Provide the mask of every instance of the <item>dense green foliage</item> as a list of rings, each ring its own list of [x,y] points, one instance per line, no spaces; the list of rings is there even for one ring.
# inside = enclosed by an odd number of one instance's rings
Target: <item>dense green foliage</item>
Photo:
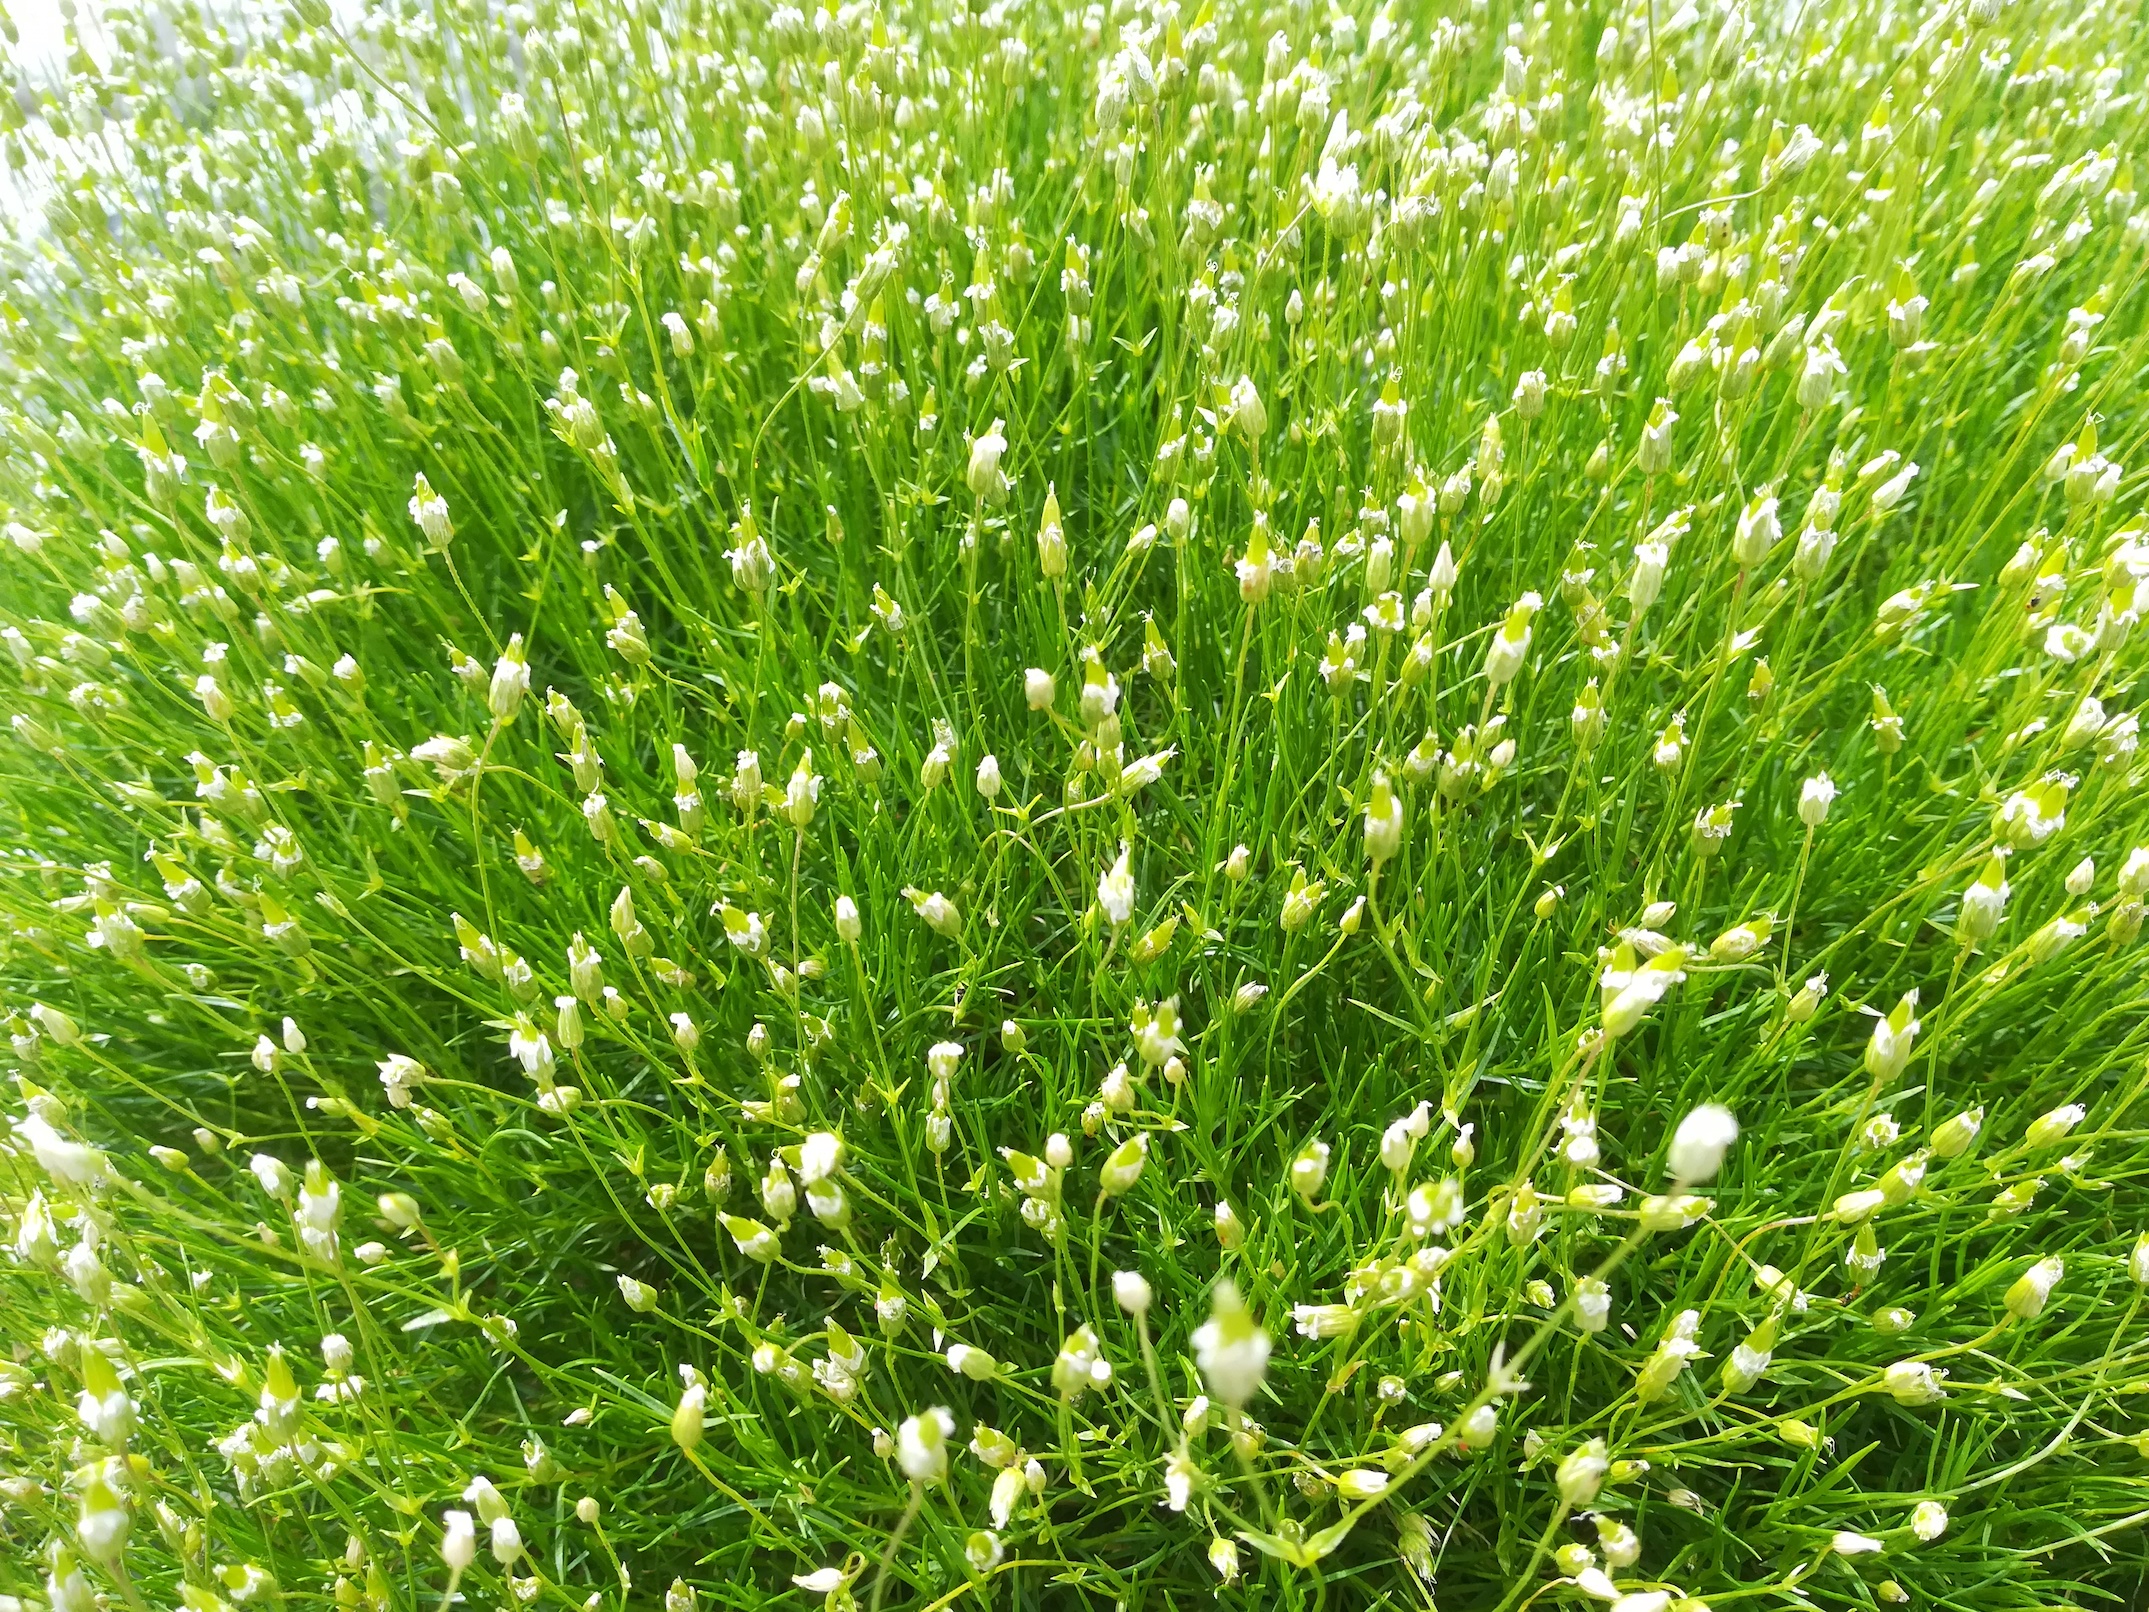
[[[2088,3],[1356,7],[1137,0],[1073,8],[447,0],[208,14],[188,3],[108,9],[58,72],[11,67],[0,148],[23,196],[1,332],[0,1003],[12,1040],[0,1184],[0,1608],[48,1611],[832,1606],[1666,1608],[2137,1606],[2149,1591],[2149,1241],[2149,824],[2141,805],[2144,382],[2141,9]]]

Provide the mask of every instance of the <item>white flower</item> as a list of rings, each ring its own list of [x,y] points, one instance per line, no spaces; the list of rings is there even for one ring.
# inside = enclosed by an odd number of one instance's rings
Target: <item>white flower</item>
[[[530,686],[530,674],[521,633],[512,634],[506,649],[496,664],[488,692],[488,707],[495,720],[503,724],[513,721]]]
[[[1712,1104],[1697,1107],[1682,1120],[1675,1133],[1667,1160],[1668,1172],[1675,1180],[1698,1184],[1712,1180],[1720,1169],[1726,1152],[1739,1133],[1738,1121],[1728,1109]]]
[[[84,1387],[76,1402],[78,1418],[93,1437],[115,1451],[124,1448],[136,1425],[136,1411],[132,1400],[121,1384],[113,1367],[101,1348],[86,1343],[82,1351]]]
[[[1390,1483],[1388,1473],[1367,1469],[1352,1469],[1339,1474],[1334,1481],[1337,1494],[1348,1503],[1374,1499],[1385,1493]]]
[[[936,1406],[904,1420],[897,1431],[896,1454],[900,1468],[912,1482],[922,1485],[938,1484],[945,1477],[947,1468],[947,1445],[955,1430],[954,1418],[946,1408]]]
[[[1355,1310],[1344,1304],[1302,1304],[1294,1307],[1292,1314],[1294,1329],[1303,1337],[1319,1340],[1352,1335],[1357,1329],[1360,1318]]]
[[[683,1449],[691,1450],[698,1446],[704,1435],[706,1389],[701,1383],[693,1383],[685,1388],[672,1417],[671,1430],[674,1441]]]
[[[823,781],[812,769],[812,752],[810,748],[803,751],[799,762],[787,784],[784,805],[785,815],[795,828],[802,830],[811,825],[815,815]]]
[[[1417,1143],[1430,1132],[1430,1104],[1421,1101],[1411,1113],[1390,1123],[1383,1135],[1380,1151],[1382,1165],[1399,1176],[1408,1171]]]
[[[196,678],[194,686],[195,695],[212,721],[227,722],[235,715],[236,706],[212,674],[203,673]]]
[[[454,530],[446,500],[434,491],[424,474],[420,472],[415,477],[413,495],[407,503],[411,518],[434,549],[444,551],[452,539]]]
[[[1029,1468],[1038,1466],[1032,1461],[1019,1465],[1010,1465],[999,1471],[995,1477],[989,1501],[989,1509],[995,1528],[1005,1528],[1019,1500],[1028,1487],[1027,1474]],[[1043,1470],[1038,1467],[1040,1478]]]
[[[961,931],[961,915],[954,902],[939,891],[926,892],[907,888],[904,893],[919,919],[936,933],[947,939],[957,938]]]
[[[965,480],[973,495],[983,503],[995,505],[1005,500],[1012,484],[1001,468],[1001,460],[1008,446],[1003,430],[1005,421],[996,417],[986,431],[972,440]]]
[[[287,1166],[271,1155],[256,1153],[249,1158],[248,1167],[263,1190],[270,1196],[281,1200],[290,1198],[295,1187],[295,1178]]]
[[[1901,1404],[1908,1406],[1925,1405],[1945,1396],[1940,1384],[1945,1374],[1936,1372],[1928,1363],[1906,1359],[1886,1367],[1882,1377],[1882,1388]]]
[[[91,1479],[83,1491],[75,1533],[85,1555],[110,1567],[118,1565],[133,1518],[126,1504],[100,1473]]]
[[[41,1002],[34,1002],[28,1010],[28,1016],[43,1034],[60,1047],[71,1047],[80,1043],[81,1033],[72,1018],[63,1011]],[[49,1137],[54,1134],[41,1118],[37,1122]],[[44,1165],[44,1156],[40,1153],[40,1164]]]
[[[950,1369],[960,1375],[975,1381],[988,1381],[997,1374],[998,1364],[990,1354],[983,1350],[967,1344],[957,1343],[947,1348],[946,1357]]]
[[[1056,1356],[1051,1375],[1055,1390],[1071,1403],[1092,1389],[1102,1389],[1112,1381],[1112,1367],[1103,1356],[1100,1344],[1092,1328],[1085,1323],[1068,1336]]]
[[[2005,863],[2001,856],[1994,854],[1988,858],[1979,876],[1963,893],[1956,930],[1965,944],[1975,946],[1995,933],[2002,919],[2010,887],[2004,875]]]
[[[1607,1443],[1601,1438],[1593,1438],[1575,1449],[1562,1459],[1557,1470],[1557,1481],[1562,1499],[1571,1507],[1585,1508],[1593,1502],[1610,1466]]]
[[[1974,1143],[1981,1129],[1984,1111],[1980,1106],[1957,1114],[1935,1127],[1932,1136],[1933,1155],[1942,1160],[1949,1160],[1960,1156]]]
[[[1429,569],[1427,586],[1437,599],[1444,600],[1451,596],[1459,579],[1459,565],[1454,557],[1449,542],[1443,540]]]
[[[1246,1308],[1235,1286],[1228,1280],[1219,1282],[1213,1291],[1211,1316],[1193,1334],[1192,1347],[1211,1395],[1234,1408],[1244,1406],[1260,1387],[1271,1350],[1270,1339]]]
[[[1366,855],[1376,866],[1394,858],[1401,846],[1404,823],[1403,805],[1384,770],[1376,770],[1364,817],[1364,834]]]
[[[1634,966],[1632,948],[1622,941],[1600,976],[1603,1033],[1609,1038],[1630,1033],[1673,984],[1683,981],[1684,947],[1673,946],[1638,966]]]
[[[1889,1081],[1898,1077],[1907,1066],[1920,1025],[1915,1016],[1919,993],[1914,989],[1905,994],[1887,1016],[1876,1020],[1865,1053],[1865,1067],[1876,1080]]]
[[[1245,554],[1233,563],[1242,599],[1250,604],[1258,604],[1267,598],[1274,578],[1275,559],[1269,543],[1265,521],[1257,511],[1257,522]]]
[[[1876,512],[1884,514],[1892,510],[1901,500],[1913,479],[1920,475],[1920,466],[1914,462],[1907,462],[1896,474],[1874,489],[1870,499]]]
[[[1004,1546],[998,1535],[990,1530],[973,1531],[967,1538],[965,1544],[965,1557],[973,1572],[981,1576],[988,1575],[999,1565],[1004,1555]]]
[[[727,1214],[719,1217],[741,1255],[757,1263],[770,1264],[779,1256],[781,1251],[780,1240],[774,1230],[757,1220]]]
[[[1576,1587],[1594,1599],[1615,1603],[1620,1597],[1620,1593],[1607,1573],[1602,1568],[1592,1564],[1583,1567],[1573,1575]]]
[[[2131,849],[2118,877],[2118,893],[2123,900],[2141,900],[2149,896],[2149,846],[2137,846]]]
[[[726,903],[718,910],[725,934],[732,945],[749,957],[760,957],[767,948],[767,929],[761,914],[742,910]]]
[[[810,1134],[800,1145],[798,1171],[801,1182],[810,1187],[821,1184],[835,1174],[843,1161],[844,1145],[840,1137],[833,1132],[821,1131]]]
[[[1119,791],[1123,797],[1131,797],[1160,778],[1166,766],[1178,753],[1175,746],[1142,756],[1127,764],[1120,775]]]
[[[1701,1195],[1682,1193],[1650,1196],[1643,1199],[1638,1210],[1639,1222],[1644,1230],[1659,1232],[1683,1230],[1713,1209],[1713,1201]]]
[[[100,1150],[63,1137],[40,1115],[34,1113],[15,1125],[15,1135],[28,1141],[37,1164],[55,1184],[65,1186],[91,1186],[103,1181],[107,1163]]]
[[[1317,1197],[1326,1179],[1332,1152],[1330,1144],[1316,1138],[1309,1141],[1294,1158],[1289,1168],[1289,1178],[1292,1190],[1309,1205]]]
[[[1307,881],[1302,868],[1294,873],[1293,883],[1284,896],[1279,917],[1280,927],[1287,933],[1295,933],[1305,928],[1317,912],[1326,888],[1321,881]]]
[[[1910,1519],[1910,1528],[1920,1541],[1929,1542],[1941,1536],[1948,1527],[1949,1517],[1947,1510],[1941,1503],[1929,1499],[1920,1502],[1913,1508]]]
[[[1208,1560],[1224,1584],[1232,1584],[1240,1573],[1240,1561],[1237,1547],[1229,1540],[1219,1535],[1212,1540],[1208,1548]]]
[[[1524,664],[1532,637],[1531,620],[1542,604],[1541,597],[1532,590],[1523,594],[1510,610],[1488,646],[1484,667],[1488,683],[1496,689],[1512,681]]]
[[[1406,1211],[1412,1235],[1418,1237],[1441,1235],[1461,1224],[1466,1212],[1465,1198],[1461,1182],[1451,1176],[1436,1183],[1422,1182],[1413,1187],[1406,1201]]]
[[[1752,1388],[1767,1371],[1772,1359],[1772,1344],[1776,1324],[1771,1320],[1734,1347],[1722,1371],[1722,1381],[1727,1392],[1740,1393]]]
[[[1700,1318],[1697,1311],[1687,1310],[1678,1313],[1667,1328],[1654,1353],[1644,1364],[1636,1382],[1636,1399],[1645,1404],[1661,1396],[1701,1352],[1695,1340]]]
[[[1465,1448],[1482,1449],[1489,1447],[1497,1432],[1498,1414],[1496,1405],[1483,1402],[1467,1413],[1457,1427],[1457,1436]]]
[[[748,594],[760,594],[770,586],[774,564],[773,556],[765,539],[751,528],[751,521],[749,517],[742,521],[738,546],[724,551],[730,563],[735,585]]]
[[[1123,1142],[1109,1155],[1100,1169],[1100,1189],[1107,1196],[1118,1197],[1132,1189],[1144,1171],[1149,1149],[1149,1136],[1145,1133],[1137,1133]]]
[[[458,1576],[470,1567],[475,1560],[477,1547],[474,1520],[469,1512],[457,1508],[446,1512],[443,1518],[443,1537],[439,1548],[441,1557],[452,1576]]]
[[[1824,335],[1818,344],[1807,347],[1804,366],[1796,386],[1797,401],[1808,410],[1823,407],[1833,394],[1837,379],[1847,373],[1847,367],[1839,355],[1832,340]]]
[[[1781,536],[1782,529],[1778,511],[1778,500],[1772,492],[1761,492],[1748,502],[1737,518],[1732,546],[1734,557],[1741,566],[1750,567],[1760,563]]]
[[[1199,1470],[1183,1448],[1174,1451],[1167,1457],[1165,1475],[1166,1498],[1163,1504],[1177,1514],[1185,1511],[1200,1477]]]
[[[1098,901],[1108,920],[1115,929],[1123,926],[1131,920],[1135,899],[1134,883],[1130,862],[1130,845],[1123,840],[1116,860],[1099,879]]]

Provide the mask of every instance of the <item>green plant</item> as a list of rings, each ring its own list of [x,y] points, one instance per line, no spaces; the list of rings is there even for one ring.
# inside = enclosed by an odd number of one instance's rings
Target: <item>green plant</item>
[[[948,7],[303,2],[288,11],[111,6],[52,77],[13,64],[0,149],[31,208],[9,253],[0,607],[13,737],[0,796],[0,962],[16,1083],[0,1177],[14,1258],[0,1261],[0,1591],[14,1608],[485,1605],[858,1606],[1523,1605],[2126,1606],[2143,1595],[2149,1044],[2141,932],[2149,873],[2136,724],[2149,553],[2141,496],[2140,19],[2107,4],[1648,8]]]

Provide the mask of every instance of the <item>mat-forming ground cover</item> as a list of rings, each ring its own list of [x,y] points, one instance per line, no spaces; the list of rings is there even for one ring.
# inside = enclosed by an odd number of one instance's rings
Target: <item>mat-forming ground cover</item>
[[[0,1155],[0,1607],[9,1612],[865,1607],[1951,1607],[2139,1606],[2149,1557],[2149,1076],[2139,704],[2149,593],[2141,10],[2107,3],[1385,4],[397,0],[202,7],[109,5],[54,64],[8,66],[0,151],[18,199],[0,314],[1,1005],[10,1039]]]

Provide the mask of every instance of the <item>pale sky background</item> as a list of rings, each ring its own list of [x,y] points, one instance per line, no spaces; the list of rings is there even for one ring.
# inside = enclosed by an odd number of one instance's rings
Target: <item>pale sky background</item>
[[[11,48],[1,45],[33,80],[50,81],[64,73],[66,29],[61,0],[0,0],[0,7],[15,27],[19,42]],[[26,230],[33,235],[39,232],[46,189],[34,172],[19,175],[0,171],[0,237]],[[105,0],[76,0],[77,23],[93,56],[103,59],[106,47],[98,22]],[[347,25],[365,12],[370,0],[329,0],[331,11]],[[211,10],[241,11],[246,0],[211,0]]]
[[[0,0],[0,6],[14,23],[21,41],[15,50],[16,58],[27,66],[58,70],[64,53],[64,27],[59,0]],[[97,50],[97,19],[102,11],[102,0],[77,0],[77,15],[86,22],[93,52]],[[347,22],[364,9],[363,0],[330,0],[333,13]]]
[[[0,0],[17,31],[18,39],[11,55],[35,77],[44,77],[58,73],[64,50],[64,25],[57,0]],[[23,230],[35,235],[40,226],[40,200],[36,191],[19,175],[0,176],[0,229],[11,235]]]
[[[58,0],[4,0],[5,8],[19,34],[18,59],[27,65],[48,63],[57,66],[64,48],[63,23]],[[80,16],[94,19],[98,9],[94,0],[79,7]]]

